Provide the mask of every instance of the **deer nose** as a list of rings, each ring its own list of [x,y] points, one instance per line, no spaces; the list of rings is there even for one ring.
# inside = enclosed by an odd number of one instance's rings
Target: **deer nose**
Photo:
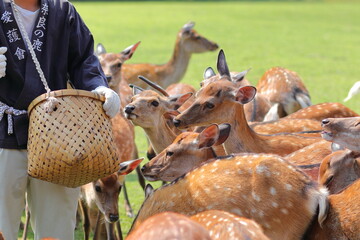
[[[127,105],[125,108],[125,113],[126,113],[130,114],[135,108],[135,106],[129,105],[131,106]]]
[[[112,76],[106,76],[107,81],[108,83],[112,80]]]
[[[109,216],[109,220],[112,222],[114,222],[118,221],[119,217],[117,214],[110,214]]]
[[[326,125],[331,121],[328,119],[323,119],[322,122],[322,126]]]
[[[173,119],[173,122],[175,126],[176,127],[180,126],[181,121],[177,119]]]

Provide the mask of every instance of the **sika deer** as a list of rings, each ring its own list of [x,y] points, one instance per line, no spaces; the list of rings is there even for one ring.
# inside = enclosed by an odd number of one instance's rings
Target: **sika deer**
[[[184,76],[192,54],[195,53],[199,53],[216,50],[219,46],[215,43],[210,41],[196,32],[193,28],[195,24],[192,21],[183,26],[183,28],[178,33],[172,58],[166,64],[158,65],[146,63],[140,64],[125,64],[122,69],[123,79],[130,83],[146,89],[147,85],[139,80],[137,76],[141,75],[153,81],[162,87],[165,88],[172,84],[180,81]]]
[[[182,240],[180,239],[189,240],[213,240],[210,236],[208,231],[200,224],[193,220],[181,214],[176,213],[172,212],[163,212],[149,218],[141,224],[139,228],[131,233],[125,240],[144,240],[174,239]]]
[[[277,155],[263,154],[239,154],[211,160],[200,167],[171,183],[156,190],[146,198],[132,226],[132,230],[136,230],[140,224],[153,215],[167,211],[172,211],[190,216],[205,210],[224,210],[243,217],[249,218],[257,222],[263,228],[265,235],[271,239],[300,239],[305,232],[316,212],[319,208],[318,222],[322,223],[326,216],[327,202],[327,192],[325,188],[319,186],[294,166]]]
[[[257,85],[258,92],[264,95],[273,104],[279,103],[281,109],[284,114],[279,116],[282,117],[297,111],[298,110],[310,106],[311,104],[309,93],[301,79],[297,73],[281,67],[273,67],[265,72],[265,73],[259,81]]]
[[[119,221],[118,204],[118,197],[125,179],[124,175],[128,174],[138,166],[143,159],[139,159],[120,163],[120,171],[81,187],[80,207],[83,215],[85,239],[89,239],[90,228],[94,230],[95,239],[103,239],[107,237],[107,239],[122,239],[122,234]],[[114,225],[117,229],[118,235],[116,236],[114,232]],[[106,228],[106,234],[104,231],[104,223]],[[96,220],[98,213],[100,218]]]
[[[322,126],[324,130],[322,133],[323,138],[328,141],[334,142],[344,147],[354,151],[360,152],[360,117],[350,117],[348,118],[330,118],[322,120]]]
[[[261,135],[252,130],[248,124],[245,117],[243,105],[251,101],[254,97],[256,93],[256,88],[251,86],[238,87],[230,80],[230,76],[223,51],[221,49],[218,59],[218,70],[222,77],[222,79],[211,83],[200,90],[197,94],[195,101],[192,106],[179,115],[173,120],[176,127],[183,128],[200,125],[207,125],[213,123],[221,124],[222,123],[230,123],[233,129],[228,139],[223,145],[227,153],[249,152],[262,153],[274,153],[283,156],[316,142],[319,141],[319,138],[309,138],[288,134],[281,134],[269,136],[267,135]]]
[[[210,235],[213,240],[223,240],[227,239],[248,240],[269,240],[269,238],[264,235],[263,231],[259,225],[254,221],[246,218],[240,217],[225,211],[213,210],[208,210],[210,211],[205,211],[192,216],[189,218],[199,223],[209,231]]]
[[[149,181],[155,181],[159,180],[166,181],[173,181],[193,169],[198,167],[203,163],[212,158],[216,158],[216,153],[212,147],[215,146],[220,145],[228,138],[230,131],[230,124],[222,124],[219,128],[215,123],[206,128],[201,133],[193,132],[185,132],[176,137],[176,139],[159,154],[143,166],[142,171],[144,177]]]
[[[340,192],[355,181],[360,178],[360,153],[354,152],[348,149],[346,150],[338,151],[331,154],[324,158],[320,166],[319,175],[319,181],[322,185],[326,186],[331,194],[335,194]]]

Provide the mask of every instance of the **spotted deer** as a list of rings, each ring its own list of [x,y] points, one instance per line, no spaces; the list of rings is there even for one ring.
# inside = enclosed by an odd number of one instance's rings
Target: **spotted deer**
[[[326,103],[322,103],[310,106],[299,110],[283,118],[286,119],[311,119],[315,120],[320,121],[326,118],[337,118],[352,117],[359,116],[357,113],[343,105],[343,104],[335,102],[328,102]]]
[[[350,89],[347,96],[343,101],[346,102],[348,101],[356,95],[360,93],[360,81],[356,81],[358,82],[355,82],[353,86]]]
[[[312,227],[307,239],[314,240],[355,240],[360,239],[360,230],[359,226],[360,218],[360,205],[358,204],[360,201],[360,180],[358,179],[350,185],[341,192],[336,194],[329,195],[329,208],[328,212],[327,217],[322,224],[322,226],[315,222]]]
[[[209,231],[210,237],[214,240],[232,239],[245,240],[269,240],[269,238],[264,234],[262,229],[255,221],[229,213],[230,212],[215,210],[208,210],[189,217],[193,220],[199,223],[203,226]]]
[[[269,100],[260,94],[257,94],[254,99],[251,103],[244,106],[245,115],[247,120],[253,122],[259,122],[263,121],[265,116],[271,108],[271,104]],[[238,87],[243,86],[252,85],[245,77],[250,69],[241,72],[230,72],[231,79]],[[209,84],[209,83],[217,81],[221,78],[219,74],[215,74],[214,70],[210,66],[205,70],[204,75],[204,80],[199,84],[202,88]]]
[[[137,167],[143,159],[137,159],[124,162],[121,163],[119,171],[110,175],[85,185],[81,187],[81,196],[79,202],[82,214],[85,239],[89,239],[91,229],[93,229],[95,237],[94,239],[122,239],[122,233],[119,221],[118,204],[118,197],[124,182],[125,176]],[[117,230],[117,236],[115,233],[115,226]],[[104,224],[106,228],[106,232],[104,228]]]
[[[278,116],[282,117],[297,111],[298,110],[307,107],[311,105],[310,95],[303,82],[296,72],[280,67],[273,67],[265,72],[264,74],[258,82],[257,87],[258,91],[264,96],[273,104],[279,103],[280,111]]]
[[[160,153],[164,149],[171,143],[180,132],[174,126],[171,119],[169,119],[166,114],[179,108],[193,95],[193,92],[184,93],[179,95],[171,96],[163,89],[161,87],[157,88],[158,92],[151,90],[144,90],[135,86],[133,89],[133,96],[130,103],[124,108],[125,117],[131,121],[136,126],[143,128],[156,154]],[[141,76],[141,78],[147,81],[149,81]]]
[[[313,217],[316,217],[321,224],[326,217],[327,201],[327,190],[313,181],[293,165],[277,155],[245,153],[210,160],[177,180],[156,190],[146,198],[132,226],[132,230],[136,230],[140,224],[150,217],[161,212],[170,211],[180,213],[189,216],[208,210],[221,210],[230,212],[238,216],[249,218],[255,221],[262,227],[265,235],[271,239],[300,239],[308,227]],[[320,210],[317,216],[317,209]]]
[[[212,239],[208,231],[200,224],[193,220],[188,217],[178,213],[170,212],[164,212],[153,216],[149,218],[141,224],[139,228],[131,233],[125,240],[149,240],[168,239],[205,240],[212,240]]]
[[[223,51],[221,50],[218,57],[218,70],[223,79],[211,83],[200,90],[197,94],[194,103],[186,110],[177,116],[174,120],[175,126],[182,128],[215,123],[219,124],[224,123],[229,123],[233,129],[230,134],[228,140],[224,142],[224,148],[227,153],[249,152],[260,153],[274,153],[283,156],[316,142],[321,138],[310,138],[290,134],[264,135],[259,134],[250,128],[245,117],[243,104],[250,102],[254,97],[256,93],[256,88],[252,86],[246,86],[238,88],[230,79],[229,69],[228,69]]]
[[[123,82],[121,75],[122,67],[124,62],[132,57],[140,42],[128,47],[119,53],[108,53],[102,44],[98,44],[95,52],[99,60],[108,82],[110,88],[119,93],[123,105],[127,100],[127,89],[120,83]],[[117,147],[119,156],[122,162],[132,159],[137,158],[137,150],[135,142],[135,136],[134,127],[123,115],[121,110],[115,117],[111,119],[113,132],[114,141]],[[123,190],[125,197],[125,206],[128,216],[133,216],[132,210],[127,195],[126,188],[124,182]],[[144,189],[145,185],[145,181],[140,173],[140,169],[137,167],[138,179],[140,184]],[[119,85],[123,88],[118,89]],[[126,83],[126,87],[129,88],[129,87]]]
[[[184,76],[192,55],[194,53],[201,53],[209,51],[213,51],[217,49],[218,45],[199,34],[193,29],[195,24],[194,22],[189,22],[183,26],[181,30],[178,33],[172,57],[169,62],[159,65],[147,63],[135,64],[124,64],[122,71],[123,77],[127,82],[146,89],[147,85],[139,80],[137,76],[141,75],[153,81],[162,87],[165,88],[172,84],[180,81]]]
[[[173,181],[178,178],[187,173],[191,170],[198,167],[203,163],[210,159],[217,157],[217,155],[213,147],[220,145],[226,140],[230,132],[230,124],[223,124],[219,126],[215,124],[211,124],[199,133],[195,132],[184,132],[177,136],[175,140],[160,153],[143,166],[141,170],[144,177],[149,181],[155,181],[159,180],[166,181]]]
[[[360,134],[360,117],[351,117],[347,118],[329,118],[322,120],[322,127],[323,129],[322,136],[325,140],[333,142],[338,144],[344,147],[354,151],[360,152],[360,140],[359,142]]]

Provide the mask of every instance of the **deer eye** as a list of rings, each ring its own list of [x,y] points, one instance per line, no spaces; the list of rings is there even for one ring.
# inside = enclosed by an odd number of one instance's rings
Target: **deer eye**
[[[360,122],[357,122],[355,125],[356,128],[359,124],[360,126]]]
[[[116,67],[120,68],[122,65],[122,63],[117,63]]]
[[[326,181],[324,184],[324,186],[327,186],[328,188],[328,186],[331,182],[333,180],[334,176],[330,176]]]
[[[200,87],[203,87],[203,82],[200,82]]]
[[[152,101],[151,104],[152,105],[156,107],[159,106],[159,102],[157,101]]]
[[[97,192],[101,193],[99,192],[101,192],[101,187],[99,186],[95,186],[96,193]]]
[[[174,152],[168,151],[166,152],[166,156],[170,157],[171,156],[175,153]]]
[[[210,109],[214,108],[214,104],[210,103],[211,102],[206,102],[205,106]]]

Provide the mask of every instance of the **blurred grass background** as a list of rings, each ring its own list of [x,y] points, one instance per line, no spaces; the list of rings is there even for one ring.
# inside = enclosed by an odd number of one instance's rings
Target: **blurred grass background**
[[[128,63],[146,62],[160,64],[167,62],[171,57],[177,33],[185,23],[192,20],[196,23],[195,28],[200,34],[218,43],[225,53],[231,71],[241,71],[251,67],[247,78],[255,85],[265,71],[274,66],[280,66],[293,70],[301,76],[311,95],[313,103],[332,102],[342,102],[351,86],[360,79],[360,1],[332,1],[287,1],[219,2],[210,1],[162,2],[74,2],[75,6],[94,36],[96,43],[103,43],[108,52],[119,52],[138,41],[142,42]],[[193,55],[183,82],[191,84],[198,89],[204,69],[209,66],[215,68],[218,51]],[[136,214],[143,201],[144,195],[137,181],[136,175],[132,173],[127,178],[127,186],[131,202]],[[125,215],[123,194],[119,201],[123,234],[127,233],[133,220]],[[136,128],[136,141],[139,151],[139,156],[144,157],[147,146],[143,130]],[[360,94],[344,105],[360,113]],[[76,231],[76,239],[83,239],[81,228]],[[30,232],[29,239],[34,239]]]

